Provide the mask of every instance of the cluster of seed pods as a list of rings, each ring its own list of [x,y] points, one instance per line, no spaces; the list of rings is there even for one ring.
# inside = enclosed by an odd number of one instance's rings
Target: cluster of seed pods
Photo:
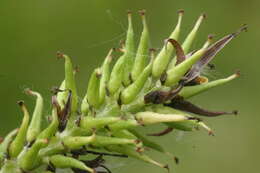
[[[238,72],[226,78],[210,81],[202,74],[204,67],[214,67],[210,62],[221,49],[242,31],[247,29],[243,25],[239,30],[222,38],[212,44],[212,36],[208,36],[206,43],[196,50],[189,50],[206,15],[201,15],[182,44],[178,40],[180,34],[182,20],[184,11],[180,10],[177,24],[174,30],[165,41],[161,50],[157,51],[149,47],[149,34],[144,11],[140,11],[143,27],[138,47],[136,49],[131,14],[128,12],[128,28],[125,42],[120,49],[110,49],[102,65],[94,70],[90,77],[84,98],[80,101],[77,92],[75,77],[76,73],[72,64],[70,57],[62,53],[58,53],[58,58],[65,60],[65,78],[60,87],[53,88],[52,105],[52,110],[47,127],[42,127],[44,100],[40,93],[27,89],[25,93],[36,98],[36,103],[31,120],[27,109],[23,101],[18,102],[24,116],[20,127],[11,131],[1,142],[0,149],[0,159],[1,173],[33,173],[40,169],[45,173],[54,173],[58,169],[68,168],[75,173],[82,173],[111,172],[104,164],[103,156],[131,157],[168,169],[167,165],[153,159],[143,152],[147,150],[154,150],[172,157],[160,144],[150,140],[148,136],[160,136],[165,135],[173,130],[191,131],[203,128],[207,130],[209,134],[213,135],[212,130],[199,118],[193,114],[212,117],[228,114],[237,114],[237,111],[226,112],[222,111],[215,112],[203,109],[191,103],[188,99],[215,87],[229,82],[239,76]],[[163,124],[166,130],[145,135],[136,130],[136,127],[148,128],[152,124]],[[113,63],[113,53],[118,50],[123,54]],[[98,157],[94,159],[87,158],[89,155]]]

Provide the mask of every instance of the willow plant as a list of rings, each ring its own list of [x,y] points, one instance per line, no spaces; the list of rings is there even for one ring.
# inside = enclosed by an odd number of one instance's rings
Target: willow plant
[[[160,163],[147,155],[149,149],[174,157],[161,146],[135,128],[139,127],[148,128],[149,125],[160,124],[165,125],[165,130],[147,135],[160,136],[168,134],[173,130],[188,131],[197,130],[201,127],[213,135],[212,131],[197,115],[209,117],[214,117],[227,114],[237,114],[237,111],[209,111],[191,103],[188,99],[210,89],[227,83],[238,77],[239,73],[237,72],[226,78],[210,81],[203,73],[204,68],[210,69],[214,66],[210,62],[222,48],[242,31],[247,29],[244,25],[237,31],[232,33],[213,43],[212,36],[208,36],[204,44],[200,46],[195,50],[190,50],[195,39],[200,26],[205,18],[204,14],[200,16],[182,44],[178,41],[181,29],[183,10],[178,11],[178,21],[176,27],[164,43],[162,49],[157,51],[149,47],[149,34],[144,11],[140,11],[143,27],[138,47],[135,47],[134,32],[132,24],[131,12],[128,13],[128,27],[125,41],[120,48],[109,50],[102,64],[94,70],[90,77],[84,98],[81,102],[77,93],[74,68],[70,57],[60,52],[56,55],[65,61],[65,78],[59,87],[55,87],[52,91],[52,110],[46,127],[42,127],[44,104],[43,96],[36,91],[26,88],[25,93],[36,98],[36,104],[31,118],[23,100],[18,102],[24,117],[19,128],[12,130],[2,141],[0,147],[0,157],[1,173],[33,173],[38,171],[46,173],[53,173],[60,169],[68,168],[75,173],[86,173],[107,172],[111,172],[104,164],[103,156],[120,157],[131,157],[164,168],[169,169],[167,164]],[[120,50],[121,56],[115,61],[114,55],[116,50]],[[175,156],[175,162],[179,161]]]

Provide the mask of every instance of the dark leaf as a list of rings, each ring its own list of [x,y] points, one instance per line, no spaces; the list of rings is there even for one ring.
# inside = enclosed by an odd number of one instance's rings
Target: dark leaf
[[[181,46],[176,40],[172,39],[167,39],[166,42],[167,43],[169,42],[174,46],[176,54],[177,60],[176,65],[177,65],[182,62],[186,59],[185,54]]]
[[[172,100],[172,102],[164,105],[169,106],[173,108],[188,112],[200,115],[202,116],[213,117],[219,116],[227,114],[235,114],[235,115],[239,112],[235,111],[231,112],[219,111],[212,111],[206,110],[195,105],[187,101],[182,99],[183,98],[178,98],[180,99],[176,99]]]

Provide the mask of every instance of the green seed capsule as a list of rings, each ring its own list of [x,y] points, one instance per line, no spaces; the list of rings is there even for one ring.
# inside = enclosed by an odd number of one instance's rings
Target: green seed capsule
[[[137,140],[124,138],[108,137],[104,136],[96,136],[96,137],[91,144],[98,147],[104,147],[110,145],[129,145],[127,144],[137,145],[139,142]]]
[[[80,123],[80,127],[87,131],[88,132],[90,132],[95,129],[96,130],[97,130],[104,127],[106,125],[112,124],[115,123],[120,120],[120,117],[94,117],[96,118],[88,116],[86,117],[82,117]]]
[[[0,167],[4,159],[7,155],[8,153],[8,149],[11,142],[12,142],[14,138],[17,134],[19,129],[15,129],[11,131],[4,139],[0,145]]]
[[[90,78],[87,91],[87,94],[83,100],[83,104],[86,103],[86,99],[90,106],[97,108],[100,106],[100,102],[99,95],[100,97],[99,90],[100,84],[101,72],[100,68],[96,68],[98,69],[95,69]]]
[[[199,28],[203,20],[205,19],[206,15],[204,14],[202,14],[198,19],[193,28],[186,38],[182,45],[182,47],[184,51],[184,52],[186,55],[189,51],[192,44],[193,43],[196,36]]]
[[[176,114],[162,114],[151,112],[140,112],[135,115],[137,116],[135,116],[138,122],[144,125],[154,124],[166,122],[179,122],[184,121],[189,119],[185,116]]]
[[[196,120],[189,119],[191,120],[187,120],[180,122],[168,122],[164,124],[167,125],[167,126],[178,130],[187,131],[194,131],[192,130],[199,128],[197,127],[201,127],[208,131],[209,134],[213,134],[212,130],[204,123],[195,119]],[[147,109],[150,110],[152,110],[159,113],[166,114],[175,114],[184,115],[184,116],[192,118],[192,116],[182,111],[174,109],[170,107],[159,105],[158,106],[154,106]]]
[[[61,153],[65,152],[68,148],[65,148],[65,145],[60,141],[50,141],[50,143],[47,147],[43,148],[39,151],[39,157],[43,158],[43,157],[47,156],[51,156],[52,155]]]
[[[41,95],[37,92],[33,91],[29,89],[26,89],[26,92],[27,94],[35,96],[37,98],[35,108],[32,117],[32,119],[28,128],[27,134],[26,139],[27,137],[27,142],[31,142],[35,140],[39,134],[41,130],[42,115],[43,109],[43,99]]]
[[[145,12],[143,9],[140,13],[142,17],[143,26],[143,30],[141,36],[139,44],[137,51],[135,60],[131,74],[131,77],[133,81],[137,80],[137,79],[139,76],[143,71],[147,63],[148,57],[149,39],[149,34],[147,25],[145,16]]]
[[[59,104],[61,107],[61,109],[63,109],[65,105],[68,95],[69,94],[65,92],[66,90],[66,85],[65,87],[66,83],[66,82],[67,81],[63,80],[58,89],[61,91],[57,93],[57,100]],[[76,69],[75,67],[73,72],[74,74],[74,77],[78,70],[77,66]]]
[[[91,135],[93,136],[79,137],[68,137],[63,140],[64,145],[68,148],[71,149],[78,149],[86,145],[91,143],[95,140],[96,136],[97,135]]]
[[[99,94],[100,100],[100,104],[103,104],[105,100],[106,92],[108,83],[110,76],[110,66],[112,59],[112,55],[111,55],[113,51],[113,49],[111,49],[108,54],[102,66],[102,75],[100,81],[100,86],[99,90],[100,90],[99,92],[100,96]]]
[[[162,75],[164,71],[165,71],[168,64],[173,51],[173,46],[169,44],[166,44],[159,53],[155,59],[152,70],[153,77],[157,79],[158,78]],[[179,13],[179,17],[178,22],[173,32],[172,33],[169,38],[171,39],[178,40],[179,35],[180,31],[181,21],[182,21],[183,11],[180,11]]]
[[[71,90],[72,92],[72,99],[71,112],[74,113],[77,111],[78,102],[78,98],[76,84],[74,73],[74,70],[70,57],[64,54],[60,53],[58,53],[58,57],[60,58],[64,58],[65,60],[65,89],[67,90]],[[66,91],[66,99],[68,95],[68,94]]]
[[[121,94],[121,100],[123,104],[127,104],[133,101],[140,92],[144,86],[147,80],[151,73],[152,69],[153,61],[153,56],[150,63],[150,64],[145,68],[141,74],[141,76],[139,73],[139,76],[136,81],[126,88],[126,90],[125,88]]]
[[[113,131],[112,136],[118,137],[121,138],[134,139],[138,139],[134,134],[127,130],[124,129],[122,130]]]
[[[186,121],[178,122],[172,122],[164,123],[169,127],[171,127],[178,130],[187,131],[191,131],[198,127],[199,125],[197,120],[184,120]],[[192,117],[192,116],[184,112],[168,107],[159,105],[152,108],[150,109],[153,110],[155,112],[163,114],[173,114],[182,115],[188,117]]]
[[[184,87],[179,94],[181,96],[186,99],[187,98],[189,98],[195,95],[199,94],[217,86],[219,86],[229,82],[236,78],[240,75],[238,71],[237,73],[230,76],[226,78],[217,80],[211,82],[200,84],[202,85],[190,86]]]
[[[184,61],[176,66],[176,67],[167,71],[167,76],[165,84],[167,86],[172,86],[178,83],[185,74],[192,66],[194,64],[201,58],[206,51],[208,49],[202,48],[195,53],[189,58]]]
[[[122,147],[113,145],[114,146],[110,146],[106,147],[109,151],[112,151],[127,155],[128,156],[135,158],[139,160],[146,161],[144,162],[150,163],[154,165],[159,166],[159,167],[168,169],[167,165],[162,164],[152,159],[148,156],[144,154],[139,153],[134,150],[136,149],[130,146],[126,146]]]
[[[57,168],[75,168],[79,169],[84,170],[91,173],[96,173],[94,172],[96,171],[91,168],[87,166],[82,162],[76,159],[69,157],[61,155],[53,155],[48,158],[44,159],[47,164],[51,164]]]
[[[9,153],[11,157],[16,157],[22,150],[25,144],[26,140],[26,135],[29,123],[29,114],[27,109],[25,105],[24,106],[24,102],[20,101],[18,103],[21,108],[22,112],[23,112],[24,116],[22,123],[20,127],[17,135],[11,144],[9,149]]]
[[[33,169],[39,165],[40,159],[38,156],[39,150],[46,146],[48,144],[48,140],[46,139],[39,139],[28,149],[26,149],[19,155],[18,160],[18,164],[23,170],[28,171]]]
[[[58,108],[54,107],[52,113],[52,121],[50,125],[39,134],[38,139],[48,139],[52,137],[56,132],[58,128],[59,124],[57,109]]]
[[[108,124],[108,128],[112,131],[115,131],[124,129],[128,129],[133,128],[139,126],[140,126],[139,122],[135,121],[137,120],[131,119],[129,120],[121,120],[116,123],[109,125]]]
[[[130,83],[130,73],[132,69],[134,63],[135,51],[134,34],[132,23],[132,16],[131,12],[128,12],[128,27],[126,39],[125,46],[125,53],[124,55],[125,57],[123,73],[123,82],[125,86],[129,85]]]
[[[109,82],[108,83],[108,87],[109,93],[110,95],[114,95],[118,90],[121,86],[122,84],[123,74],[125,59],[125,55],[122,55],[117,61],[112,70]]]

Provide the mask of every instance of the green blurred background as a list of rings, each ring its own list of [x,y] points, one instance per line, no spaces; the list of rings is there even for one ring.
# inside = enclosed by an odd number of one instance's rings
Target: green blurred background
[[[16,101],[21,99],[26,101],[32,111],[34,104],[34,99],[23,94],[23,90],[28,87],[41,92],[46,97],[46,106],[45,113],[48,114],[50,109],[50,87],[58,85],[64,77],[63,70],[63,62],[56,59],[55,54],[59,49],[73,57],[73,63],[80,66],[80,72],[77,76],[80,95],[84,94],[89,75],[93,68],[99,65],[110,48],[118,46],[119,41],[124,39],[127,24],[126,15],[126,10],[131,9],[134,13],[134,23],[136,27],[137,38],[141,31],[141,23],[137,10],[146,9],[151,36],[151,46],[155,48],[161,47],[164,39],[169,35],[175,25],[177,18],[176,10],[184,8],[185,12],[181,41],[186,33],[188,33],[198,16],[204,11],[208,17],[202,27],[193,48],[197,48],[202,44],[209,33],[214,33],[217,39],[234,31],[245,23],[249,25],[249,31],[234,39],[217,57],[214,61],[217,69],[211,75],[213,79],[228,76],[238,69],[242,72],[241,78],[227,85],[220,87],[193,99],[194,102],[204,107],[217,110],[229,110],[238,109],[240,113],[237,117],[233,116],[226,116],[206,120],[215,131],[216,137],[210,137],[204,131],[189,133],[174,132],[170,135],[155,139],[162,143],[167,149],[179,157],[181,161],[179,165],[173,165],[173,161],[168,158],[156,153],[151,153],[157,159],[171,164],[172,172],[182,173],[187,172],[197,172],[226,173],[231,172],[242,173],[246,172],[255,173],[260,172],[259,157],[260,153],[259,98],[259,90],[260,59],[258,55],[260,38],[260,0],[220,0],[216,1],[204,0],[164,0],[160,1],[144,0],[78,0],[74,1],[66,0],[25,0],[21,1],[11,0],[1,0],[0,5],[0,48],[1,52],[0,75],[0,106],[0,136],[4,135],[10,130],[17,127],[22,117]],[[109,161],[109,166],[113,167],[114,173],[146,172],[157,173],[166,171],[156,167],[129,159],[125,160],[114,159]]]

